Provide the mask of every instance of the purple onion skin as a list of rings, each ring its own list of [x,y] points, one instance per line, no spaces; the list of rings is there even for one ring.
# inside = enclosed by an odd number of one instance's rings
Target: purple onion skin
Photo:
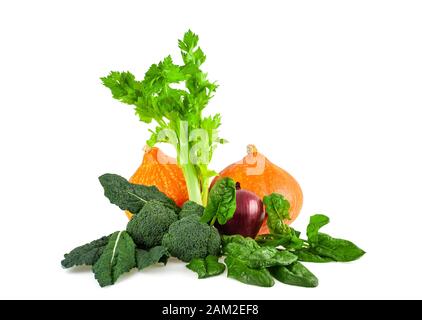
[[[261,199],[255,194],[247,190],[240,189],[236,191],[236,210],[232,219],[230,219],[225,225],[220,225],[216,221],[215,227],[219,230],[221,234],[230,235],[240,234],[245,237],[255,238],[259,231],[265,217],[265,213]]]

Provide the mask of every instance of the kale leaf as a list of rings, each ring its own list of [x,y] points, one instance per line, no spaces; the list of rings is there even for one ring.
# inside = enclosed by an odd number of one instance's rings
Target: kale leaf
[[[138,213],[149,200],[156,200],[162,203],[167,207],[177,212],[179,209],[173,200],[168,197],[154,186],[148,186],[133,184],[129,183],[126,179],[118,175],[108,173],[99,177],[100,182],[104,189],[104,194],[110,201],[112,203],[118,206],[123,210],[127,210],[134,214]]]
[[[115,232],[111,237],[101,256],[93,267],[93,271],[97,280],[101,287],[102,287],[114,284],[121,275],[129,271],[136,266],[135,253],[135,244],[129,234],[125,231],[121,231],[119,232]]]
[[[93,241],[89,243],[85,244],[74,249],[68,253],[64,255],[64,260],[61,261],[62,266],[65,268],[70,268],[76,266],[80,266],[84,265],[91,266],[95,264],[102,254],[109,240],[110,235]]]
[[[168,262],[167,261],[170,256],[170,254],[167,249],[163,246],[157,246],[150,249],[151,250],[136,249],[136,262],[138,270],[140,270],[144,269],[149,266],[159,263],[163,263],[164,265]]]

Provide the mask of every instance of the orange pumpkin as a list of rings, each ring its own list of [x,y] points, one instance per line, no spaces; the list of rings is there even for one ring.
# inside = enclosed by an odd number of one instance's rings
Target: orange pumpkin
[[[146,146],[144,149],[144,154],[142,163],[134,174],[129,180],[132,183],[145,185],[149,186],[154,185],[161,191],[176,202],[177,205],[180,206],[189,199],[188,193],[183,173],[175,159],[164,154],[161,150],[156,147],[151,148]],[[125,212],[129,219],[133,216],[129,211],[128,211]]]
[[[240,183],[241,188],[251,191],[258,195],[261,199],[265,196],[274,192],[282,194],[290,203],[290,219],[284,222],[288,224],[292,223],[297,217],[301,209],[303,202],[303,195],[300,187],[296,180],[287,172],[274,164],[261,154],[259,153],[254,145],[248,145],[248,154],[242,160],[227,167],[218,175],[221,177],[230,177],[235,181]],[[264,234],[269,232],[265,219],[261,228],[258,234]],[[212,184],[219,178],[216,176]]]

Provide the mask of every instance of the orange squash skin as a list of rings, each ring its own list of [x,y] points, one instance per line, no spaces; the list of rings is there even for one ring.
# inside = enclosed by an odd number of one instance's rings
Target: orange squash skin
[[[189,199],[188,193],[183,173],[179,166],[177,164],[175,159],[166,155],[159,149],[155,147],[152,148],[146,147],[142,163],[129,180],[130,183],[139,184],[150,186],[154,185],[161,191],[176,202],[177,205],[180,206]],[[129,211],[125,212],[129,219],[133,216]]]
[[[287,172],[274,164],[256,150],[251,144],[248,148],[248,154],[242,160],[227,167],[219,173],[219,177],[215,178],[212,184],[220,177],[229,177],[240,183],[241,189],[252,191],[261,198],[274,192],[282,194],[290,203],[290,214],[291,220],[286,220],[285,223],[290,224],[296,219],[300,212],[303,202],[303,193],[297,181]],[[258,234],[264,234],[269,233],[267,225],[267,219],[266,217]]]

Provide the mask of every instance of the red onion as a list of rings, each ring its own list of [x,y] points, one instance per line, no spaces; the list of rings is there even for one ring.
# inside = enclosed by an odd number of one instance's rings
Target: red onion
[[[222,225],[216,224],[216,228],[223,234],[230,235],[239,234],[245,237],[250,237],[255,238],[263,222],[265,215],[265,213],[261,199],[255,194],[247,190],[240,189],[240,185],[239,183],[235,184],[237,189],[236,194],[236,210],[232,219],[228,220],[226,224]]]

